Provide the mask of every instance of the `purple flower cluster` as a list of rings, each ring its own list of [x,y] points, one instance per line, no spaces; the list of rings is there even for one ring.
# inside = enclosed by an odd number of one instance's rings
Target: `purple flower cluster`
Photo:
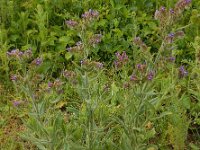
[[[83,18],[83,22],[88,23],[90,23],[88,21],[94,20],[94,19],[99,17],[99,12],[95,10],[89,9],[89,10],[85,12],[80,16]],[[76,21],[71,19],[67,20],[66,19],[65,23],[68,27],[73,28],[78,26],[80,24]]]
[[[67,70],[63,71],[63,76],[68,79],[72,79],[75,78],[76,74],[72,71]]]
[[[90,67],[100,69],[104,68],[103,67],[103,63],[94,61],[85,60],[81,60],[80,62],[82,66],[87,67],[87,68]]]
[[[147,63],[146,62],[144,63],[139,63],[135,65],[135,69],[131,76],[130,77],[130,81],[142,81],[151,80],[149,81],[153,80],[154,76],[155,78],[155,71],[151,69],[152,70],[147,69],[150,67],[147,67]]]
[[[68,47],[67,50],[69,52],[79,52],[83,50],[83,43],[80,41],[79,41],[75,44],[76,45],[72,47]]]
[[[73,20],[66,20],[65,23],[68,27],[74,27],[78,25],[78,22]]]
[[[103,63],[97,62],[93,62],[93,64],[94,64],[96,68],[101,69],[103,68]]]
[[[66,70],[64,72],[63,70],[63,75],[72,85],[76,85],[77,83],[78,82],[76,77],[77,77],[76,73],[72,71]]]
[[[52,88],[54,84],[52,83],[54,82],[48,82],[48,88]]]
[[[171,62],[175,62],[176,58],[173,56],[171,56],[166,59],[169,60]]]
[[[61,86],[65,83],[63,82],[59,79],[56,79],[56,80],[52,82],[48,82],[47,84],[47,88],[45,90],[48,92],[50,92],[50,89],[52,89],[56,90],[57,93],[60,94],[64,92],[63,90],[63,86]]]
[[[134,74],[133,73],[130,77],[130,81],[137,81],[138,79],[136,75]]]
[[[44,61],[40,58],[36,58],[32,63],[37,66],[42,65],[40,64]]]
[[[18,107],[21,103],[22,105],[22,101],[17,100],[13,100],[12,102],[13,106]]]
[[[161,21],[165,19],[163,18],[165,18],[167,13],[165,12],[167,12],[165,7],[163,6],[161,6],[160,9],[155,11],[154,17],[156,20],[160,20]]]
[[[166,40],[168,43],[172,43],[174,38],[174,33],[170,33],[166,38]]]
[[[147,77],[147,79],[151,81],[152,80],[154,76],[154,72],[153,71],[149,71],[151,72],[148,72]]]
[[[192,1],[190,0],[180,0],[176,3],[175,8],[176,9],[183,10],[184,9],[191,4]]]
[[[166,36],[165,40],[167,43],[171,43],[177,38],[185,37],[184,36],[184,32],[182,31],[176,31],[178,32],[168,34],[168,36]]]
[[[166,10],[166,9],[163,5],[160,9],[161,12],[165,12]]]
[[[180,66],[179,71],[179,77],[182,78],[187,76],[188,74],[189,73],[185,70],[184,66]]]
[[[154,17],[155,19],[160,21],[161,25],[165,25],[168,24],[168,25],[173,22],[173,19],[178,17],[186,7],[187,7],[191,4],[191,0],[179,0],[176,4],[174,8],[170,8],[168,12],[165,7],[162,6],[160,9],[155,11]],[[168,23],[166,22],[169,21]]]
[[[118,59],[114,62],[116,70],[117,69],[119,69],[123,66],[128,62],[128,57],[125,51],[123,51],[121,55],[118,51],[116,54],[115,54],[117,58]]]
[[[15,81],[17,81],[18,78],[17,75],[14,74],[10,76],[10,80]]]
[[[8,57],[9,56],[20,57],[24,54],[23,53],[22,51],[19,51],[19,49],[14,49],[9,52],[7,52]]]
[[[20,58],[25,57],[26,58],[30,58],[32,55],[32,51],[33,50],[29,49],[24,52],[23,52],[18,49],[14,49],[9,52],[7,52],[7,56],[9,57]]]
[[[146,68],[146,64],[137,64],[136,67],[138,70],[143,72]]]
[[[174,9],[170,8],[169,12],[171,12],[169,13],[173,15],[175,13]]]
[[[87,19],[85,20],[90,20],[96,18],[98,18],[99,14],[99,12],[91,9],[88,10],[90,11],[88,11],[83,14],[82,13],[82,18]]]
[[[102,36],[101,34],[96,34],[92,36],[89,43],[95,45],[93,44],[97,44],[101,42]]]

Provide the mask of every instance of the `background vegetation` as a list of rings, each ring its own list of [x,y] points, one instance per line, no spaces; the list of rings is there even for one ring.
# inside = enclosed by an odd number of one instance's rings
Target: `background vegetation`
[[[79,149],[98,150],[102,149],[115,150],[144,150],[172,149],[179,150],[189,149],[196,150],[200,149],[200,71],[199,67],[200,59],[200,39],[199,35],[200,19],[200,0],[169,0],[165,1],[151,0],[58,0],[0,0],[0,7],[0,97],[0,148],[4,150],[27,149],[55,150],[70,149],[74,150]]]

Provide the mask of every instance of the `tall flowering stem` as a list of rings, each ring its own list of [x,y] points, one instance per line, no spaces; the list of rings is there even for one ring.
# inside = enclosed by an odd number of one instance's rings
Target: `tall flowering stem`
[[[118,70],[122,68],[128,61],[128,57],[125,51],[124,50],[121,54],[118,52],[115,53],[117,59],[114,61],[115,68]]]

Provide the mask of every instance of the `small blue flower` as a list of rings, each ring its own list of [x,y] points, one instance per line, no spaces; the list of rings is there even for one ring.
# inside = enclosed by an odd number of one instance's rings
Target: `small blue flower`
[[[41,58],[37,58],[35,61],[36,66],[37,65],[40,65],[42,63],[42,59]]]
[[[130,81],[137,81],[137,79],[136,75],[132,74],[130,77]]]
[[[165,11],[165,7],[163,6],[159,9],[163,12]]]
[[[171,56],[167,59],[171,62],[175,62],[176,58],[173,56]]]
[[[154,72],[152,71],[150,71],[147,75],[147,79],[151,81],[152,80],[154,76]]]
[[[175,13],[173,9],[171,7],[170,9],[170,13],[173,14]]]
[[[17,79],[17,75],[11,75],[10,79],[13,81],[16,81]]]
[[[168,36],[172,38],[174,37],[174,33],[170,33]]]
[[[188,74],[189,73],[185,70],[184,66],[180,66],[179,71],[179,77],[182,78],[187,76]]]
[[[21,101],[14,100],[12,103],[13,103],[13,106],[17,107],[18,106],[23,102]]]

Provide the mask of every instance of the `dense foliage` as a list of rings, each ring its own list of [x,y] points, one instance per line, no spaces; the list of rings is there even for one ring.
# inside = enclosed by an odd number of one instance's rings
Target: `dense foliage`
[[[200,77],[200,39],[199,35],[200,19],[200,0],[172,0],[168,1],[148,0],[0,0],[0,68],[0,149],[35,149],[48,150],[77,149],[98,150],[103,149],[114,150],[144,150],[173,149],[177,150],[192,149],[196,150],[200,148]]]

